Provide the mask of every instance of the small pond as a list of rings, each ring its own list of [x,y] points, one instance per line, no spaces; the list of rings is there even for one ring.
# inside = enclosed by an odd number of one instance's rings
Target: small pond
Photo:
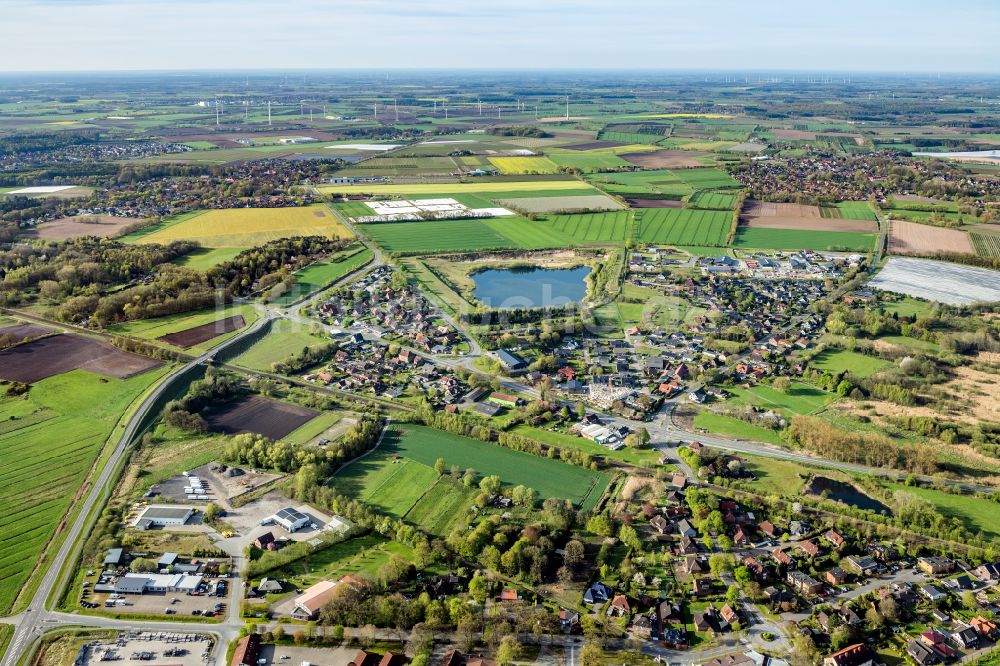
[[[887,515],[891,515],[890,509],[880,502],[863,493],[853,485],[821,476],[815,476],[806,490],[809,494],[820,495],[825,494],[827,498],[864,510],[870,510]]]
[[[473,294],[476,299],[490,307],[498,308],[549,307],[560,307],[572,302],[581,302],[586,294],[587,286],[584,278],[592,271],[589,267],[583,267],[560,269],[547,269],[528,267],[483,270],[472,275],[475,285]]]

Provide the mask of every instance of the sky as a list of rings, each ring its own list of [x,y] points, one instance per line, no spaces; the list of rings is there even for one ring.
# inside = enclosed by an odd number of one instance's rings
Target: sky
[[[895,72],[1000,72],[1000,2],[993,0],[839,0],[832,2],[797,0],[1,0],[0,5],[0,71],[209,70],[406,68],[535,69],[825,70]]]

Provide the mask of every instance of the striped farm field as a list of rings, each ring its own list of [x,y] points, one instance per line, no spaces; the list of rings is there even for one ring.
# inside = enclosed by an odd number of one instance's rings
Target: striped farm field
[[[722,246],[726,245],[732,223],[733,213],[726,211],[661,208],[662,209],[643,209],[636,212],[636,219],[634,227],[634,238],[642,242],[695,246]]]
[[[499,169],[505,174],[519,175],[524,174],[545,174],[558,172],[559,167],[556,163],[544,156],[525,156],[521,157],[490,157],[489,162]]]
[[[542,222],[531,221],[519,216],[498,218],[369,224],[364,226],[363,231],[386,251],[403,255],[509,249],[542,249],[572,247],[576,241],[553,227]]]
[[[165,244],[177,240],[194,240],[206,247],[251,247],[282,238],[292,236],[318,235],[339,238],[351,238],[351,232],[322,204],[305,207],[270,208],[248,208],[209,210],[163,227],[141,237],[137,242]]]
[[[627,211],[547,216],[544,220],[545,224],[573,239],[582,242],[623,242],[628,238],[631,224],[631,214]]]
[[[688,201],[688,207],[700,209],[721,210],[734,210],[737,198],[735,195],[715,192],[699,191],[693,194]]]
[[[968,235],[976,253],[980,256],[1000,259],[1000,235],[992,233],[983,233],[975,231],[971,231]]]
[[[28,581],[60,522],[65,518],[74,498],[122,416],[145,390],[170,370],[167,365],[125,380],[109,379],[80,369],[35,382],[26,398],[0,398],[0,504],[6,509],[0,520],[0,612],[6,613]]]
[[[323,193],[365,193],[375,195],[457,195],[471,193],[552,192],[558,195],[568,190],[589,190],[590,195],[596,193],[584,183],[574,180],[506,180],[502,181],[488,180],[472,182],[420,183],[337,185],[324,186],[316,189]]]

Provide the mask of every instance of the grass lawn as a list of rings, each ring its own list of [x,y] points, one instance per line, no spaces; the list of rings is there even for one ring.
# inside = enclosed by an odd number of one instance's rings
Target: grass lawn
[[[339,492],[357,498],[391,516],[401,518],[410,510],[437,479],[437,475],[431,466],[403,458],[394,458],[388,449],[382,448],[363,458],[354,462],[331,480]]]
[[[343,417],[344,413],[337,411],[324,411],[319,415],[301,426],[282,439],[295,444],[305,444],[322,434],[340,421]]]
[[[219,248],[198,248],[187,254],[172,261],[173,264],[203,271],[207,270],[219,264],[234,258],[246,248],[239,247],[221,247]]]
[[[804,483],[804,479],[798,475],[803,474],[808,474],[809,470],[805,467],[788,461],[758,456],[746,455],[741,455],[747,462],[747,467],[754,472],[756,479],[753,483],[754,487],[765,493],[777,495],[794,496],[799,494]]]
[[[940,346],[934,342],[912,338],[900,335],[887,335],[877,338],[880,340],[919,351],[934,353],[940,351]]]
[[[734,247],[745,248],[786,250],[835,250],[861,252],[870,252],[873,248],[876,235],[859,233],[786,229],[758,228],[739,227],[734,243]]]
[[[466,488],[461,482],[448,477],[440,477],[407,513],[404,518],[424,531],[440,537],[445,537],[457,526],[473,504],[473,499],[478,492],[478,487]]]
[[[767,385],[759,385],[749,389],[745,389],[737,387],[731,389],[736,397],[731,400],[735,403],[749,403],[761,407],[778,410],[785,414],[810,414],[820,409],[833,399],[833,395],[812,386],[799,382],[792,382],[788,393],[782,393]]]
[[[76,370],[35,382],[26,397],[0,397],[0,502],[6,509],[0,520],[0,611],[6,612],[27,581],[43,550],[66,515],[74,497],[107,441],[116,431],[118,423],[134,401],[170,370],[169,364],[125,380],[113,379],[81,370]]]
[[[908,487],[902,484],[890,483],[882,484],[893,490],[899,490],[910,493],[931,503],[943,515],[960,519],[968,528],[974,532],[982,531],[987,538],[996,539],[1000,538],[1000,525],[997,521],[997,504],[990,500],[961,495],[957,495],[929,488]]]
[[[270,208],[246,208],[211,210],[184,219],[136,238],[136,242],[165,244],[175,240],[194,240],[209,248],[251,247],[289,236],[318,235],[337,238],[348,238],[352,235],[324,205],[319,204],[305,207]]]
[[[329,342],[329,338],[321,337],[313,334],[310,328],[293,321],[284,319],[273,322],[270,332],[244,352],[232,359],[231,363],[255,370],[270,372],[272,364],[283,360],[309,346],[324,342]]]
[[[907,296],[900,300],[892,303],[884,304],[881,309],[888,313],[893,313],[903,317],[914,317],[919,318],[928,314],[932,311],[933,306],[930,302],[924,301]]]
[[[850,351],[836,350],[824,350],[813,359],[812,365],[818,369],[835,374],[845,370],[860,377],[867,377],[882,369],[893,365],[887,361],[874,357]]]
[[[339,254],[326,261],[314,263],[300,270],[295,273],[295,286],[288,292],[271,301],[280,305],[287,305],[325,287],[335,281],[361,267],[372,259],[373,253],[368,248],[364,248],[359,251],[353,251]]]
[[[694,419],[694,427],[703,429],[710,432],[727,435],[738,438],[766,442],[779,445],[784,443],[777,431],[754,425],[732,417],[718,414],[708,411],[700,411]]]
[[[285,579],[291,584],[301,589],[306,588],[322,580],[335,580],[347,574],[363,574],[377,580],[379,570],[395,555],[409,561],[415,559],[412,550],[408,547],[397,542],[389,541],[377,534],[369,534],[334,544],[293,562],[267,572],[268,577]]]
[[[558,461],[508,449],[501,446],[456,435],[424,426],[393,426],[386,434],[382,446],[387,453],[394,453],[432,468],[438,458],[444,458],[447,466],[456,465],[463,470],[471,467],[480,475],[498,475],[506,486],[524,485],[535,489],[541,498],[556,497],[568,499],[584,507],[592,506],[603,493],[610,480],[609,474],[593,471]]]

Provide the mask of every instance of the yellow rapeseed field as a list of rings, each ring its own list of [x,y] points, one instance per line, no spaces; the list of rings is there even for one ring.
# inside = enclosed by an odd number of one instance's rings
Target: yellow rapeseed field
[[[555,173],[558,171],[558,165],[546,157],[542,156],[523,156],[519,157],[490,157],[488,161],[498,168],[505,174]]]
[[[351,234],[325,206],[315,205],[306,207],[268,208],[249,208],[210,210],[188,218],[145,236],[138,242],[147,243],[167,243],[177,240],[194,240],[206,247],[247,247],[259,245],[269,241],[292,236],[320,235],[330,237],[350,238]]]

